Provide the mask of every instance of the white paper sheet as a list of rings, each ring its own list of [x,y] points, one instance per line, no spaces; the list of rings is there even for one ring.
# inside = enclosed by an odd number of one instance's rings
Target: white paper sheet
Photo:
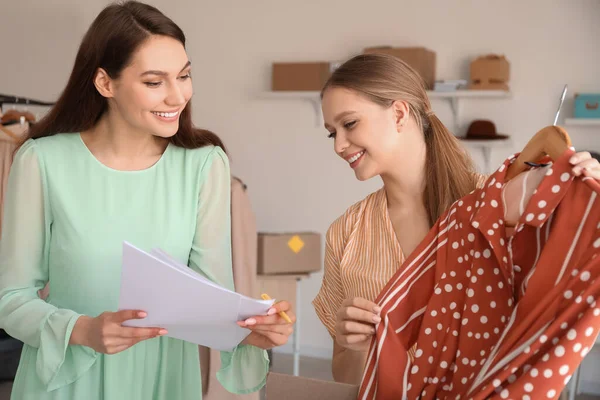
[[[249,298],[222,287],[178,262],[160,249],[155,249],[149,254],[126,242],[123,246],[123,254],[119,309],[137,309],[146,311],[148,315],[145,319],[128,321],[123,325],[141,327],[160,327],[168,330],[168,336],[223,351],[230,351],[249,335],[249,330],[238,326],[236,322],[255,315],[265,315],[274,302]]]

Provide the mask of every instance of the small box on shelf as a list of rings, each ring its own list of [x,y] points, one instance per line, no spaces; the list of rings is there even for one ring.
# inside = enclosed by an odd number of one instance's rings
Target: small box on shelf
[[[272,91],[320,91],[330,76],[332,71],[337,64],[326,62],[276,62],[272,64]]]
[[[423,47],[402,47],[381,46],[377,47],[370,47],[363,50],[364,54],[377,53],[391,55],[396,57],[402,60],[418,72],[423,79],[428,90],[432,90],[434,88],[436,77],[436,53],[433,51]]]
[[[600,94],[590,93],[583,93],[581,94],[576,94],[574,104],[574,118],[591,119],[600,119]]]
[[[509,91],[508,83],[510,78],[510,64],[504,55],[492,54],[488,54],[477,58],[470,63],[470,82],[469,89],[474,90],[502,90]]]
[[[565,121],[565,125],[568,126],[596,127],[600,127],[600,118],[566,118]]]

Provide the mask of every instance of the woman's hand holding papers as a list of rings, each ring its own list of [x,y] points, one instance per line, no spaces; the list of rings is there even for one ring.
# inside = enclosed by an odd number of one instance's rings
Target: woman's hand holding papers
[[[142,341],[167,334],[166,330],[159,328],[143,328],[122,326],[123,323],[128,320],[145,318],[146,314],[142,311],[126,310],[115,312],[105,312],[95,318],[84,316],[79,317],[73,329],[70,340],[70,344],[87,346],[100,353],[109,354],[115,354],[123,351]]]
[[[252,345],[266,350],[286,344],[290,336],[293,332],[293,325],[296,320],[296,316],[291,310],[291,305],[286,301],[282,301],[275,304],[269,310],[267,316],[256,316],[249,318],[244,321],[239,321],[238,325],[252,331],[241,344],[246,345]],[[287,322],[283,317],[278,314],[284,312],[291,318],[292,323]]]

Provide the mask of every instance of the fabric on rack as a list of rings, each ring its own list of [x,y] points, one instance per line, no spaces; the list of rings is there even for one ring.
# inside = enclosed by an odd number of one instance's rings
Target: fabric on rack
[[[515,157],[509,158],[488,180],[484,188],[473,192],[454,204],[437,222],[425,239],[385,287],[376,301],[382,306],[382,319],[371,347],[359,399],[485,399],[526,399],[557,398],[575,370],[594,343],[600,328],[600,310],[597,300],[600,290],[600,263],[597,257],[600,246],[600,208],[597,197],[600,185],[591,178],[573,178],[568,160],[574,152],[569,150],[549,168],[524,208],[511,238],[504,236],[504,214],[501,195],[507,167]],[[416,344],[417,349],[414,363],[407,357],[406,350]]]
[[[10,169],[15,151],[19,144],[11,137],[0,132],[0,238],[2,233],[3,206],[5,195],[6,187]],[[29,125],[28,124],[13,125],[4,128],[14,133],[16,137],[23,137]]]
[[[245,184],[237,178],[233,176],[232,181],[231,203],[232,245],[233,276],[235,287],[237,292],[250,297],[256,297],[258,288],[257,279],[257,259],[258,237],[256,219]]]
[[[519,174],[504,185],[502,191],[502,203],[505,211],[506,231],[506,236],[511,236],[514,232],[514,227],[523,213],[530,199],[543,179],[548,169],[547,165],[546,167],[531,169]]]
[[[244,183],[238,178],[232,176],[231,185],[231,221],[233,276],[235,288],[237,292],[250,297],[257,297],[257,246],[258,236],[255,216]],[[217,372],[221,367],[219,352],[200,346],[202,376],[207,385],[204,389],[205,400],[258,400],[260,392],[246,394],[234,394],[225,390],[218,381]]]
[[[9,173],[10,168],[12,163],[13,155],[17,147],[17,143],[13,141],[5,140],[0,140],[0,238],[2,235],[2,223],[4,211],[3,212],[4,207],[3,207],[6,189]]]

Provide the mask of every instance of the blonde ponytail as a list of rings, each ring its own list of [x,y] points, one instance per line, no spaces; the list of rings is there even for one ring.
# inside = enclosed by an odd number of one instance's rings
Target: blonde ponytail
[[[449,208],[451,204],[471,191],[476,187],[477,179],[471,159],[457,139],[434,114],[429,114],[429,126],[424,131],[427,155],[426,170],[426,184],[424,192],[424,202],[429,215],[431,225]]]

